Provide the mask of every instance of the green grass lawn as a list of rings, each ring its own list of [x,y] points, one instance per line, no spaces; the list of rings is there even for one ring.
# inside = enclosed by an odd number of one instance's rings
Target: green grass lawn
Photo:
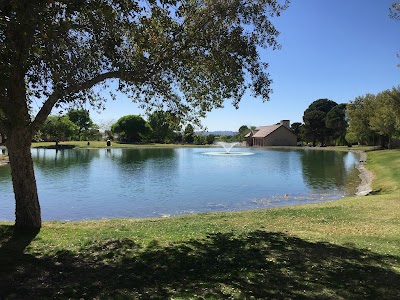
[[[373,196],[347,198],[327,203],[232,213],[214,213],[155,219],[120,219],[74,222],[45,222],[40,233],[14,237],[12,225],[5,223],[0,224],[0,299],[178,299],[400,299],[400,170],[400,151],[396,150],[368,152],[367,167],[374,173]]]

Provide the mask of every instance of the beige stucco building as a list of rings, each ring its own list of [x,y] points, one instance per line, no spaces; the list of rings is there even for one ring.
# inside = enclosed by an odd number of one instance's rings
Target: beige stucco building
[[[247,146],[297,146],[297,137],[290,128],[290,120],[282,120],[279,124],[267,126],[261,126],[256,128],[256,129],[245,136]]]

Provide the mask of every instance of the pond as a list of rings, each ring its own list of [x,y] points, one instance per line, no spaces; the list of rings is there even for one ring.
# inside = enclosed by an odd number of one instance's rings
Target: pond
[[[208,148],[141,148],[137,149],[89,149],[71,150],[32,149],[43,220],[71,220],[136,217],[156,217],[204,212],[233,211],[330,201],[355,193],[359,182],[357,166],[358,155],[351,152],[321,151],[310,149],[268,149],[234,148],[232,154],[236,152],[249,153],[253,155],[207,155]],[[0,220],[14,220],[15,207],[9,166],[0,167]],[[224,151],[218,148],[212,148],[213,152]]]

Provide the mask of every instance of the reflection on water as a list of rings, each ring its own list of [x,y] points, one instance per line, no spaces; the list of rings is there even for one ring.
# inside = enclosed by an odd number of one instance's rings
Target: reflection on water
[[[60,150],[52,149],[32,149],[32,157],[36,168],[47,174],[57,176],[61,175],[62,177],[64,171],[72,171],[77,169],[82,172],[90,166],[92,160],[101,157],[97,151],[92,151],[89,149],[83,149],[79,150],[69,149]]]
[[[10,174],[11,174],[9,165],[4,165],[6,166],[1,166],[0,169],[0,182],[5,182],[10,181]]]
[[[325,190],[329,189],[333,186],[341,187],[346,185],[346,184],[353,175],[351,171],[354,171],[357,163],[357,154],[350,152],[320,151],[311,149],[307,149],[301,152],[301,163],[304,178],[310,187],[317,190]]]
[[[358,161],[355,153],[327,151],[282,149],[267,150],[263,149],[235,149],[236,151],[253,152],[248,156],[217,156],[203,155],[205,149],[195,148],[153,148],[141,149],[99,149],[65,150],[33,149],[32,153],[43,215],[44,219],[74,220],[119,217],[150,217],[214,211],[230,211],[325,201],[336,199],[355,192],[358,181],[358,171],[354,168]],[[0,213],[0,220],[14,220],[14,203],[9,166],[0,167],[0,188],[1,192]]]
[[[141,148],[139,149],[130,149],[135,151],[130,151],[127,149],[107,149],[107,155],[120,164],[124,164],[141,163],[150,160],[162,161],[166,159],[174,158],[175,149],[165,148]]]

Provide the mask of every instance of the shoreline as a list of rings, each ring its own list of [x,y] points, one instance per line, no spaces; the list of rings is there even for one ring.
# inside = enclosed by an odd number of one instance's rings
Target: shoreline
[[[374,177],[372,172],[365,167],[365,161],[367,160],[367,156],[366,152],[362,151],[357,151],[360,155],[360,160],[359,158],[360,164],[356,167],[359,171],[360,172],[359,177],[361,180],[361,182],[357,188],[356,196],[365,196],[369,195],[372,191],[372,187],[371,186],[373,178]]]

